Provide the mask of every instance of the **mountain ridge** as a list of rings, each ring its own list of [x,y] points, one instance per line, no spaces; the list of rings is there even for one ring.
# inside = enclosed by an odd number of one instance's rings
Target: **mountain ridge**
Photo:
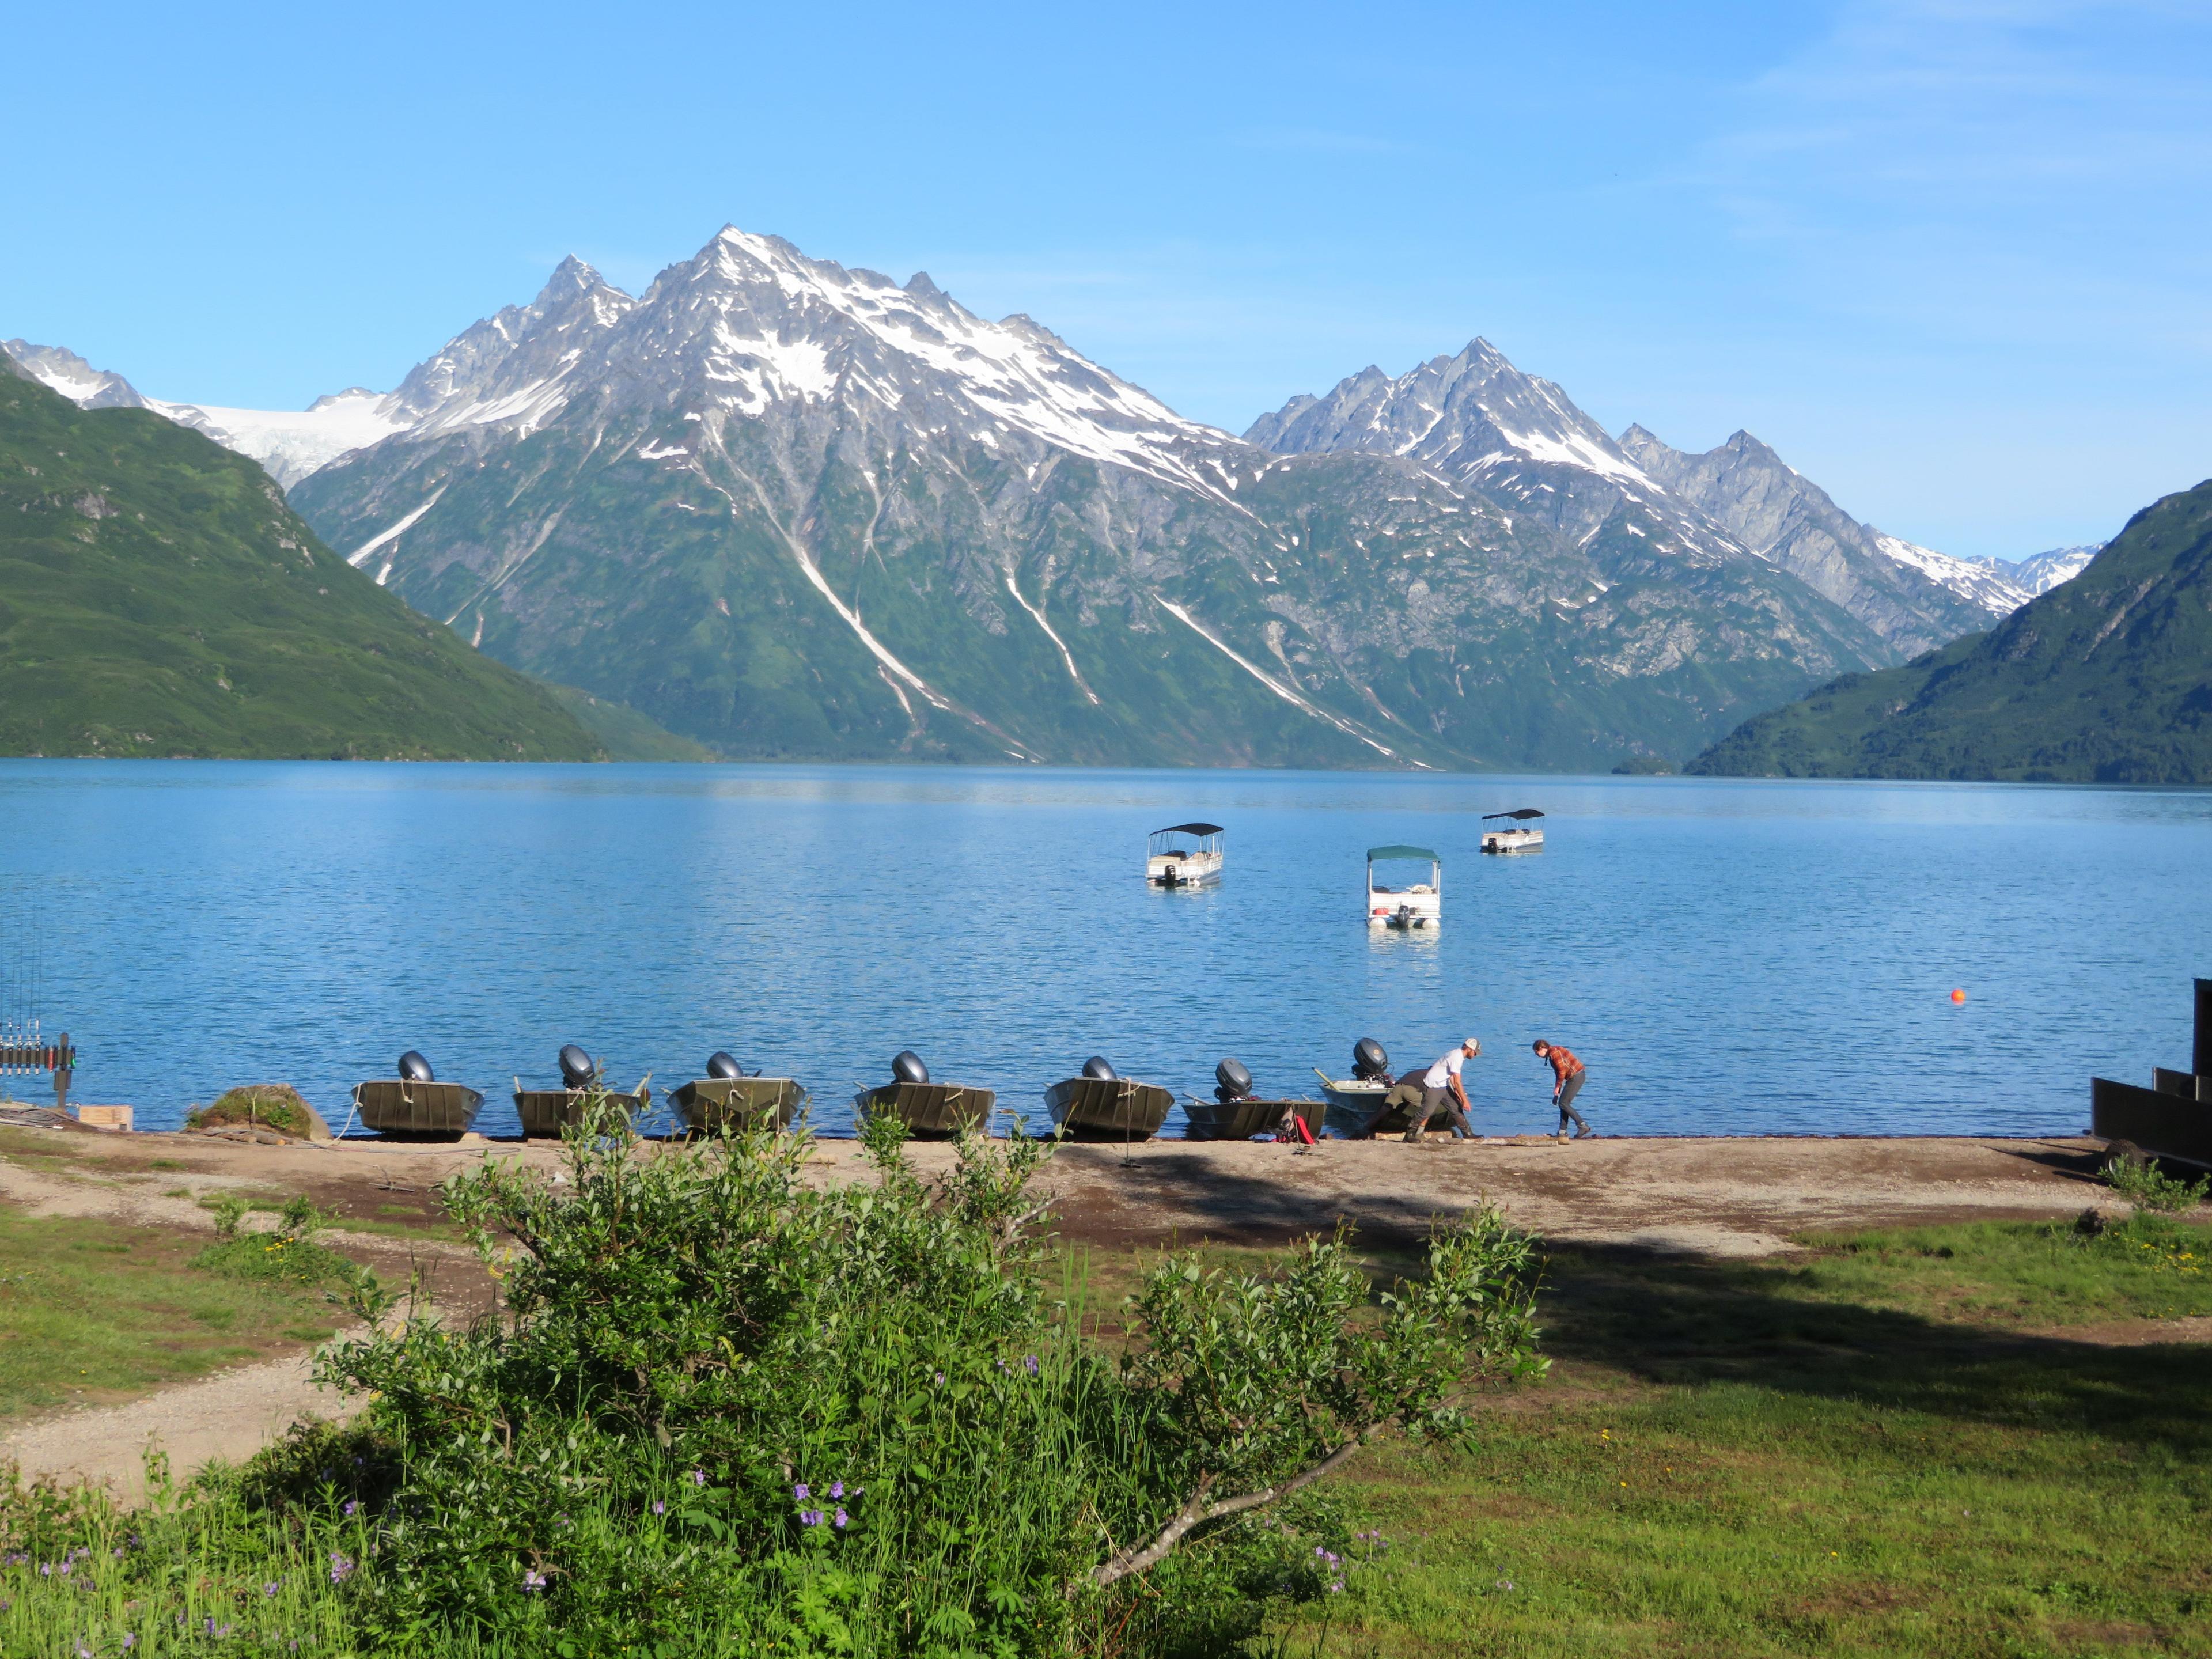
[[[1688,753],[1734,709],[1869,659],[1879,641],[1814,593],[1732,547],[1688,562],[1652,557],[1638,529],[1592,548],[1401,456],[1275,455],[1174,412],[1022,315],[987,323],[920,275],[907,283],[809,258],[787,242],[728,228],[629,301],[610,301],[561,325],[545,297],[458,336],[436,407],[412,428],[318,470],[294,496],[330,540],[414,603],[507,661],[626,702],[720,753],[1023,757],[1112,762],[1438,765],[1609,764],[1625,752]]]
[[[1966,637],[1895,670],[1841,677],[1800,700],[1746,721],[1686,769],[1698,775],[1920,778],[2133,783],[2212,783],[2212,480],[2148,506],[2076,575],[2036,597],[1989,632]]]
[[[143,406],[78,407],[7,356],[0,382],[0,754],[412,759],[593,759],[601,748],[540,686],[474,653],[345,565],[295,515],[259,466]]]
[[[1874,625],[1658,481],[1553,383],[1522,373],[1483,339],[1395,380],[1370,366],[1324,398],[1297,398],[1243,438],[1186,419],[1020,313],[988,323],[918,271],[904,283],[728,226],[633,297],[571,256],[531,300],[470,325],[384,394],[352,388],[288,416],[144,401],[270,465],[314,526],[356,567],[489,653],[728,755],[1581,768],[1693,754],[1751,709],[1907,653]]]

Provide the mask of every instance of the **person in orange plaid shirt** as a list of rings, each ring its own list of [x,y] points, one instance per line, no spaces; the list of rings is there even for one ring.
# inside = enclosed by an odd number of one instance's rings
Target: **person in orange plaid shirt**
[[[1557,1138],[1563,1141],[1568,1139],[1567,1125],[1571,1118],[1577,1127],[1573,1138],[1577,1139],[1593,1136],[1595,1132],[1571,1104],[1587,1078],[1585,1065],[1570,1050],[1540,1038],[1532,1044],[1534,1054],[1551,1066],[1555,1073],[1553,1100],[1560,1113]]]

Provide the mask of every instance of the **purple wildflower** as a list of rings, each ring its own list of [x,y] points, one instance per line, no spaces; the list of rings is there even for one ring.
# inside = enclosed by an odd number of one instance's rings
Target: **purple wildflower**
[[[272,1582],[265,1583],[263,1587],[263,1593],[265,1598],[273,1598],[277,1595],[280,1586],[278,1583]]]
[[[331,1554],[330,1581],[334,1584],[343,1584],[353,1573],[356,1565],[354,1561],[341,1553],[333,1551]]]
[[[356,1514],[360,1507],[358,1500],[349,1498],[343,1507],[342,1513],[348,1517],[351,1517]]]
[[[696,1487],[704,1487],[707,1484],[707,1477],[702,1469],[695,1468],[690,1475]]]
[[[1040,1370],[1039,1361],[1034,1354],[1024,1356],[1023,1364],[1028,1374],[1033,1377],[1038,1376]]]
[[[544,1575],[533,1569],[526,1569],[522,1575],[521,1588],[525,1594],[540,1594],[546,1587],[547,1580]]]
[[[811,1498],[811,1487],[805,1483],[797,1483],[793,1488],[794,1498],[802,1502]]]
[[[940,1370],[934,1372],[934,1378],[937,1385],[943,1386],[945,1382],[946,1379],[945,1372]]]
[[[820,1525],[824,1518],[823,1511],[817,1509],[810,1509],[800,1511],[799,1517],[803,1526],[811,1528]]]
[[[41,1577],[51,1577],[52,1572],[52,1566],[51,1563],[41,1563],[39,1570]]]
[[[833,1499],[842,1499],[846,1495],[846,1489],[842,1479],[833,1480],[828,1495]]]
[[[125,1651],[136,1647],[137,1640],[134,1633],[125,1632],[121,1638],[120,1646]]]
[[[665,1515],[666,1507],[665,1500],[654,1499],[651,1506],[652,1513],[657,1516]]]
[[[840,1507],[836,1510],[833,1519],[833,1523],[836,1528],[842,1529],[848,1526],[849,1517],[845,1509]]]

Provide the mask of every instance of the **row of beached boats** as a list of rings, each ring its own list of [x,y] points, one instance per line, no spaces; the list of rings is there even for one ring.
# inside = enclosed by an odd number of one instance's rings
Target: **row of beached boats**
[[[1368,1037],[1353,1047],[1352,1075],[1339,1080],[1315,1067],[1322,1088],[1321,1099],[1261,1095],[1248,1068],[1232,1057],[1218,1062],[1212,1098],[1183,1096],[1186,1134],[1201,1139],[1365,1138],[1407,1127],[1406,1110],[1383,1106],[1395,1079],[1382,1046]],[[688,1133],[702,1135],[791,1127],[811,1107],[811,1091],[796,1079],[749,1072],[725,1050],[708,1060],[705,1074],[672,1089],[667,1101]],[[1042,1100],[1057,1130],[1077,1139],[1133,1141],[1152,1139],[1165,1127],[1176,1100],[1168,1087],[1121,1076],[1104,1058],[1093,1055],[1078,1073],[1049,1085]],[[356,1085],[349,1123],[385,1137],[451,1139],[471,1131],[484,1101],[481,1091],[438,1079],[425,1057],[411,1049],[400,1057],[398,1077]],[[934,1080],[920,1055],[904,1049],[893,1058],[890,1081],[858,1089],[852,1100],[856,1117],[890,1116],[915,1136],[938,1138],[987,1130],[999,1100],[995,1090]],[[512,1099],[526,1138],[552,1138],[581,1124],[594,1109],[611,1109],[635,1118],[649,1109],[653,1096],[644,1084],[629,1092],[606,1088],[599,1066],[582,1047],[570,1043],[559,1053],[560,1089],[526,1089],[517,1077]]]

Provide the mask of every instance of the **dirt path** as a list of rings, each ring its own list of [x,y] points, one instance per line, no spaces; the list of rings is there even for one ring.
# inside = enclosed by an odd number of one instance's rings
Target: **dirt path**
[[[240,1462],[280,1437],[294,1421],[310,1415],[343,1421],[359,1405],[314,1387],[309,1375],[309,1356],[304,1352],[224,1372],[121,1405],[82,1408],[33,1423],[0,1440],[0,1456],[16,1462],[25,1480],[46,1477],[109,1482],[126,1502],[144,1496],[144,1455],[149,1449],[167,1452],[173,1474],[180,1480],[215,1459]]]
[[[1478,1143],[1326,1142],[1305,1155],[1273,1143],[1154,1142],[1062,1147],[1043,1176],[1066,1237],[1104,1245],[1206,1239],[1265,1245],[1351,1222],[1373,1243],[1415,1241],[1435,1216],[1493,1200],[1516,1224],[1562,1242],[1625,1244],[1709,1255],[1756,1256],[1786,1249],[1799,1233],[1980,1218],[2057,1218],[2089,1207],[2124,1208],[2094,1178],[2100,1144],[2084,1139],[1604,1139],[1566,1145],[1535,1139]],[[264,1146],[179,1135],[40,1132],[8,1139],[0,1162],[0,1200],[38,1214],[85,1216],[201,1231],[214,1225],[199,1197],[225,1190],[307,1194],[340,1223],[325,1239],[403,1283],[412,1268],[433,1268],[448,1308],[488,1306],[489,1283],[466,1249],[450,1239],[343,1231],[343,1218],[403,1212],[435,1221],[437,1182],[491,1156],[551,1168],[560,1148],[536,1145]],[[28,1474],[76,1474],[112,1480],[127,1495],[142,1490],[142,1452],[150,1440],[167,1450],[179,1477],[212,1459],[248,1457],[301,1414],[338,1415],[342,1403],[314,1390],[303,1353],[257,1364],[122,1405],[82,1409],[17,1428],[0,1445]],[[2206,1340],[2212,1321],[2142,1321],[2072,1336],[2119,1344]],[[854,1142],[818,1142],[809,1178],[826,1182],[867,1177]],[[951,1147],[919,1142],[909,1152],[925,1175],[950,1164]]]

